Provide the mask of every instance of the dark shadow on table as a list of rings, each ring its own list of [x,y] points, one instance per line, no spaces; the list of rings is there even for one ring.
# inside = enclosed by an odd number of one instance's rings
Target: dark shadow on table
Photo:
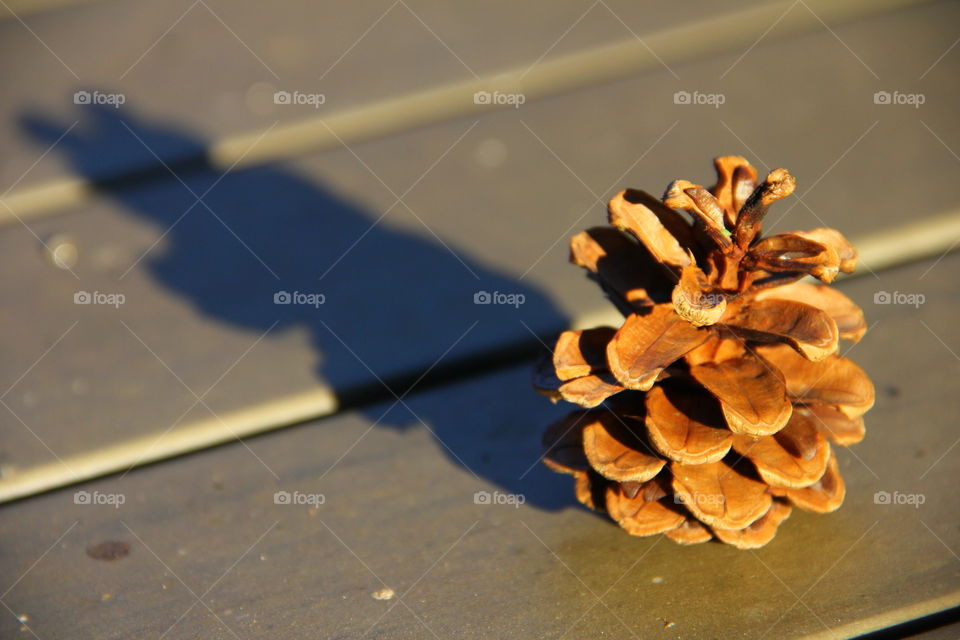
[[[375,225],[380,212],[361,210],[321,185],[277,164],[224,173],[203,160],[207,141],[173,127],[140,119],[130,108],[82,107],[78,124],[55,145],[53,153],[64,154],[77,174],[88,178],[133,215],[146,219],[166,236],[138,265],[173,293],[184,297],[203,314],[256,334],[306,328],[317,353],[317,376],[348,398],[379,390],[388,404],[394,397],[384,393],[376,378],[395,379],[398,362],[412,372],[425,370],[440,359],[439,372],[451,362],[489,351],[507,333],[528,344],[534,339],[522,326],[564,328],[566,320],[547,295],[530,285],[491,269],[454,246],[452,250],[391,225],[389,217]],[[462,426],[456,412],[419,410],[417,417],[401,406],[383,416],[383,408],[366,410],[379,427],[407,427],[423,421],[432,429],[444,454],[505,491],[524,494],[529,504],[552,510],[573,503],[564,480],[536,468],[520,480],[538,451],[540,425],[521,425],[525,455],[501,454],[517,446],[514,438]],[[23,129],[43,148],[53,145],[69,127],[69,122],[31,113],[22,118]],[[521,307],[474,304],[474,295],[479,291],[521,294],[526,300]],[[533,392],[525,383],[497,401],[506,406],[530,402]],[[296,304],[295,295],[324,295],[323,305]],[[183,183],[158,166],[154,153],[164,158]],[[484,404],[460,407],[463,413],[485,412]],[[357,172],[367,171],[348,155]],[[126,179],[110,178],[122,168]],[[382,188],[371,175],[371,188]]]

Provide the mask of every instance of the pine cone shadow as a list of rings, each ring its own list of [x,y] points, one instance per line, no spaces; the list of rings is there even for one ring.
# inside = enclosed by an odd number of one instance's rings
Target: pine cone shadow
[[[92,181],[98,191],[166,235],[138,266],[169,292],[184,299],[200,313],[216,321],[249,332],[252,340],[268,330],[267,341],[288,330],[306,331],[315,350],[317,379],[348,398],[378,387],[388,403],[401,389],[388,391],[398,361],[412,371],[424,371],[440,360],[441,366],[497,346],[504,328],[548,327],[559,332],[567,320],[542,290],[488,267],[467,253],[376,221],[381,212],[364,210],[333,193],[330,189],[281,165],[267,165],[226,173],[204,160],[208,141],[174,126],[142,118],[130,108],[89,106],[68,121],[32,112],[21,117],[22,130],[41,147],[63,155],[76,173]],[[527,473],[531,451],[538,451],[540,424],[534,421],[522,437],[525,455],[510,455],[517,435],[501,434],[490,442],[481,430],[466,428],[443,403],[427,403],[418,409],[417,417],[358,406],[378,428],[404,428],[425,422],[438,441],[436,446],[452,461],[507,492],[524,494],[528,504],[551,510],[572,503],[566,491],[558,491],[553,475],[539,468]],[[522,307],[476,304],[474,295],[496,291],[523,295]],[[322,293],[324,304],[283,304],[279,297],[296,293]],[[524,383],[499,400],[507,406],[528,397],[544,402]],[[142,181],[138,178],[158,170],[155,153],[166,160],[181,182],[168,174]],[[483,405],[470,407],[475,423],[483,421]],[[65,134],[74,118],[80,123]]]

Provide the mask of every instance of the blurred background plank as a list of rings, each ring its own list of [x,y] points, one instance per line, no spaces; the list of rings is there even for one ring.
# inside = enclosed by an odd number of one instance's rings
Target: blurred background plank
[[[0,8],[0,20],[14,20],[23,19],[33,14],[49,11],[72,5],[93,2],[97,0],[6,0]]]
[[[957,56],[947,55],[960,6],[940,2],[779,40],[775,28],[751,50],[704,60],[657,72],[529,104],[289,161],[226,174],[207,166],[156,181],[119,187],[64,215],[0,230],[2,253],[19,275],[0,284],[10,304],[3,308],[4,327],[32,327],[5,345],[4,373],[0,494],[6,499],[86,477],[332,412],[344,398],[351,405],[385,396],[378,377],[401,391],[426,371],[467,374],[477,366],[525,357],[572,321],[610,310],[594,286],[566,262],[567,238],[576,230],[604,222],[604,202],[626,184],[657,192],[675,177],[711,183],[710,156],[743,152],[762,170],[785,165],[799,178],[799,193],[771,214],[774,230],[834,225],[855,240],[887,233],[905,223],[935,219],[958,204],[950,188],[958,167],[949,145],[960,137],[955,116]],[[201,148],[210,141],[144,115],[131,105],[119,111],[77,112],[83,122],[49,153],[81,172],[105,141],[88,132],[128,127],[138,138]],[[923,109],[872,102],[878,88],[896,90],[922,74]],[[72,273],[50,266],[39,239],[69,238],[80,254]],[[719,92],[726,100],[720,107],[674,104],[675,91]],[[524,295],[523,305],[474,305],[474,295],[482,291]],[[77,292],[125,295],[122,306],[73,304]],[[324,294],[324,305],[275,305],[275,293]],[[46,126],[33,126],[38,149],[55,141],[42,136],[66,123],[48,114]],[[907,59],[890,41],[906,42],[915,53]],[[868,257],[860,271],[879,289]],[[956,241],[952,219],[938,241]],[[857,302],[870,308],[870,289]]]
[[[578,2],[551,3],[549,11],[532,4],[492,3],[458,6],[428,2],[366,3],[342,17],[334,11],[318,39],[316,24],[299,19],[317,4],[284,3],[283,9],[264,16],[256,3],[148,3],[123,1],[80,7],[38,17],[34,29],[21,20],[7,23],[11,52],[41,45],[47,50],[30,65],[12,69],[15,92],[0,120],[11,125],[7,180],[19,182],[27,171],[40,184],[5,195],[4,203],[18,216],[38,215],[89,198],[89,188],[55,159],[34,161],[16,127],[29,126],[30,116],[42,108],[65,120],[50,135],[59,136],[75,121],[72,102],[105,100],[109,112],[120,100],[159,121],[171,119],[212,142],[209,149],[170,139],[148,139],[149,152],[121,126],[97,130],[102,153],[85,161],[85,175],[100,180],[124,173],[158,170],[157,156],[175,167],[206,155],[220,168],[338,146],[326,120],[352,143],[490,109],[474,100],[476,90],[522,91],[530,100],[662,68],[679,80],[672,67],[687,60],[752,49],[761,39],[812,30],[914,4],[916,0],[769,3],[741,2],[733,9],[701,1],[685,3],[682,14],[666,5],[597,1],[585,8]],[[277,90],[320,97],[302,104],[275,104]],[[170,25],[145,51],[142,31],[171,20]],[[119,16],[132,28],[119,34],[104,28]],[[110,48],[90,47],[90,42],[109,37]],[[37,76],[62,80],[34,87]]]
[[[878,286],[891,291],[926,293],[921,306],[866,304],[873,329],[847,352],[875,378],[878,405],[867,416],[868,437],[862,444],[837,453],[847,485],[846,505],[833,515],[794,512],[771,545],[751,553],[712,543],[683,549],[666,540],[632,538],[607,521],[573,505],[569,478],[546,471],[538,462],[540,429],[566,411],[531,392],[525,364],[367,408],[247,441],[2,507],[0,571],[12,585],[3,600],[40,638],[71,636],[114,638],[166,633],[169,638],[237,636],[418,638],[427,637],[641,637],[844,638],[960,604],[957,513],[960,497],[953,488],[960,469],[954,424],[960,405],[954,382],[960,366],[955,317],[957,256],[932,260],[840,284],[854,299],[869,300]],[[109,562],[92,559],[86,550],[106,542],[129,544],[129,555]],[[120,506],[75,504],[75,490],[106,496],[124,496]],[[523,505],[474,503],[477,490],[524,497]],[[925,496],[921,506],[875,502],[877,491]],[[15,636],[19,622],[9,615],[0,619],[0,635]],[[397,598],[380,602],[370,595],[388,586]],[[291,504],[274,504],[276,491],[288,491]],[[383,426],[405,422],[419,426],[402,431]]]
[[[34,51],[25,64],[5,68],[9,96],[0,114],[12,152],[5,159],[3,183],[13,182],[37,155],[19,129],[23,116],[41,109],[68,118],[74,113],[73,92],[84,89],[123,93],[128,105],[142,110],[147,117],[174,121],[209,140],[269,126],[274,123],[366,105],[370,102],[535,62],[544,54],[561,55],[632,36],[621,19],[646,33],[688,21],[690,15],[709,17],[730,11],[703,0],[692,3],[691,14],[679,15],[664,5],[657,9],[620,1],[592,7],[576,0],[562,0],[547,7],[498,1],[484,3],[382,0],[354,3],[348,12],[337,2],[318,3],[300,0],[278,4],[266,12],[259,2],[108,0],[30,16],[27,29],[16,19],[0,24],[4,52]],[[112,149],[94,167],[99,177],[129,170],[131,163],[157,163],[120,129]],[[274,105],[273,93],[280,90],[322,93],[326,99],[320,112],[315,105]],[[54,160],[31,170],[30,181],[73,175],[72,167]],[[198,149],[168,145],[156,149],[168,162]]]

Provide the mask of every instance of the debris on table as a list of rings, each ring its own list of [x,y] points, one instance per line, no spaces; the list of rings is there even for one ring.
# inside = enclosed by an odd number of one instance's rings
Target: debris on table
[[[385,587],[376,591],[371,594],[374,599],[381,600],[391,600],[395,595],[395,591],[391,588]]]

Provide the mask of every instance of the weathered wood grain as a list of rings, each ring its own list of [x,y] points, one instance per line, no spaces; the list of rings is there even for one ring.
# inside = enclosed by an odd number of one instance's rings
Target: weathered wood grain
[[[549,58],[632,38],[631,31],[644,34],[760,5],[759,0],[742,0],[736,8],[695,0],[681,14],[664,5],[612,1],[592,6],[574,0],[522,5],[499,0],[484,3],[374,0],[353,3],[348,8],[335,0],[283,2],[264,10],[263,3],[214,0],[204,2],[178,1],[106,0],[0,22],[0,55],[19,61],[3,69],[7,97],[0,107],[0,136],[6,152],[0,168],[0,183],[5,189],[38,158],[28,130],[42,113],[76,121],[80,110],[73,102],[74,91],[81,90],[123,94],[128,108],[148,118],[169,120],[212,140],[314,115],[331,113],[537,62],[542,57]],[[110,130],[111,152],[89,162],[90,171],[101,177],[156,162],[121,128]],[[72,168],[54,155],[34,167],[22,185],[72,176]],[[274,105],[275,90],[324,95],[323,105]],[[158,153],[169,163],[197,151],[195,146],[156,143]],[[761,18],[765,28],[778,14]]]
[[[956,170],[954,159],[922,123],[953,139],[955,97],[937,77],[954,64],[949,56],[930,72],[926,110],[871,103],[876,80],[827,30],[799,38],[761,43],[729,72],[723,109],[672,104],[673,91],[704,87],[736,62],[736,54],[684,67],[681,86],[667,71],[468,121],[454,122],[299,160],[228,174],[206,169],[156,183],[118,189],[67,215],[7,228],[0,235],[4,258],[17,268],[17,277],[4,280],[4,327],[34,327],[7,343],[2,414],[4,485],[15,484],[18,473],[83,456],[125,442],[153,442],[165,431],[225,420],[224,437],[230,437],[231,414],[326,388],[353,395],[384,378],[419,374],[430,367],[525,344],[563,328],[571,318],[608,308],[598,291],[566,262],[566,238],[574,231],[603,221],[605,198],[626,184],[655,190],[677,176],[709,182],[709,156],[739,151],[788,168],[798,177],[800,198],[773,211],[777,229],[820,226],[822,218],[855,239],[955,205],[948,185]],[[906,58],[884,44],[894,37],[913,37],[917,48],[933,46],[927,33],[943,28],[956,7],[940,4],[842,27],[836,35],[885,75],[905,73]],[[48,265],[37,237],[70,236],[81,253],[76,276]],[[205,142],[174,127],[126,114],[126,123],[144,140],[185,138],[189,144]],[[817,92],[800,82],[775,85],[756,101],[757,81],[776,70],[796,78],[818,77]],[[122,307],[73,305],[78,291],[125,294]],[[323,306],[273,305],[278,291],[323,293]],[[78,164],[100,149],[95,138],[78,138],[50,153],[72,150]],[[473,305],[479,291],[524,295],[523,305]],[[315,415],[333,404],[318,391]],[[830,56],[815,59],[805,51],[832,49]],[[777,140],[777,153],[758,143]]]
[[[956,477],[960,467],[953,419],[960,408],[955,388],[960,338],[954,324],[956,255],[840,284],[864,308],[873,328],[848,354],[869,372],[878,386],[878,404],[867,416],[867,440],[838,454],[848,489],[845,507],[830,516],[795,512],[768,547],[749,553],[714,543],[683,549],[666,540],[630,538],[612,524],[573,505],[569,480],[538,465],[538,430],[563,410],[530,391],[524,366],[408,397],[402,406],[379,405],[258,438],[172,461],[0,507],[0,571],[6,578],[2,600],[14,614],[28,614],[30,629],[39,637],[161,635],[172,638],[225,636],[295,638],[308,636],[410,638],[437,637],[844,637],[960,603]],[[93,560],[84,550],[105,540],[130,544],[130,555],[110,562]],[[876,291],[924,294],[923,305],[871,304]],[[323,505],[274,504],[276,491],[324,494]],[[75,491],[125,496],[121,506],[74,504]],[[475,504],[477,490],[525,497],[522,506]],[[921,506],[876,503],[877,491],[924,495]],[[20,625],[12,615],[0,618],[0,634],[15,636]],[[370,594],[387,586],[398,598],[379,602]],[[408,430],[384,427],[384,423],[410,424]]]

